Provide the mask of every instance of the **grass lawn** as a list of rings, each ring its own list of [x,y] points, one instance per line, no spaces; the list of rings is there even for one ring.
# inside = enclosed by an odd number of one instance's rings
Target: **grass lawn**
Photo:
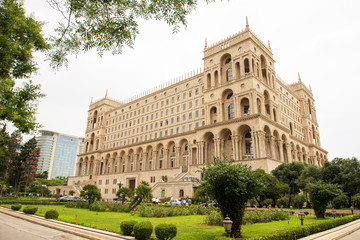
[[[176,225],[178,229],[178,234],[175,240],[199,240],[226,239],[224,229],[222,226],[210,226],[203,224],[204,216],[200,215],[180,216],[176,217],[156,218],[148,218],[140,217],[136,214],[132,216],[131,214],[127,213],[103,212],[93,212],[86,209],[68,208],[63,206],[37,205],[33,205],[38,207],[39,209],[35,215],[44,216],[47,210],[56,209],[59,213],[59,220],[69,222],[76,222],[86,226],[95,227],[120,233],[120,222],[127,220],[145,221],[149,219],[154,227],[161,223],[172,223]],[[288,230],[296,227],[300,225],[300,221],[297,215],[291,217],[288,225],[288,221],[281,221],[248,225],[242,225],[242,233],[245,238],[254,237],[259,237],[280,230]],[[311,225],[327,221],[331,221],[332,218],[320,219],[322,220],[317,219],[313,216],[305,216],[304,225]],[[155,233],[153,233],[153,237],[155,240]],[[5,206],[10,207],[10,205],[6,205]]]

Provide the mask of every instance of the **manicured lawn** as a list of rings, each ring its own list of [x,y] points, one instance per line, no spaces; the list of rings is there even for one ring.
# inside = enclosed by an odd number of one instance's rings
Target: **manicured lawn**
[[[120,222],[127,220],[145,221],[149,219],[154,227],[161,223],[172,223],[176,225],[178,229],[178,234],[175,240],[196,240],[200,239],[204,240],[221,239],[226,239],[224,229],[222,226],[210,226],[203,224],[204,216],[198,215],[184,216],[161,218],[147,218],[141,217],[127,213],[101,212],[93,212],[86,209],[67,208],[63,206],[36,205],[39,209],[36,214],[40,216],[44,216],[46,211],[52,209],[56,209],[59,213],[59,220],[70,222],[76,222],[84,225],[108,230],[120,233]],[[292,216],[288,225],[288,221],[281,221],[248,225],[242,226],[242,233],[244,237],[259,237],[280,230],[288,230],[300,225],[300,221],[297,216]],[[326,221],[331,221],[331,218],[328,218],[320,220],[312,216],[305,217],[304,225],[311,225]],[[153,232],[153,238],[155,238],[155,234]],[[11,207],[8,204],[7,207]]]

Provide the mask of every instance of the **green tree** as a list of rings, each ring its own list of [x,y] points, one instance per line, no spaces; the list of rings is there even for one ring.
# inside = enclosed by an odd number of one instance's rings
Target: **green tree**
[[[40,154],[40,148],[35,148],[29,155],[23,163],[22,162],[21,168],[23,169],[23,173],[21,177],[21,180],[24,185],[24,198],[26,195],[26,191],[28,186],[35,180],[38,161]]]
[[[301,173],[301,174],[297,180],[297,184],[298,186],[301,190],[305,190],[307,184],[316,182],[323,179],[323,169],[324,168],[313,165],[308,165]]]
[[[4,191],[5,193],[7,188],[6,181],[2,180],[1,180],[0,181],[0,196],[1,198]]]
[[[264,186],[262,182],[257,176],[256,172],[252,171],[249,166],[241,164],[235,164],[231,161],[222,161],[217,158],[215,158],[213,163],[205,165],[201,170],[204,176],[204,182],[208,183],[207,186],[207,192],[210,197],[218,202],[218,205],[224,217],[229,216],[233,223],[231,231],[232,237],[239,238],[241,237],[241,225],[246,204],[250,200],[258,196],[259,193]]]
[[[6,124],[4,124],[0,132],[0,179],[6,179],[7,175],[8,165],[8,152],[9,154],[8,145],[10,140],[10,136],[9,135],[6,131]]]
[[[326,208],[330,201],[342,193],[340,189],[335,185],[333,184],[324,183],[321,181],[317,181],[319,182],[311,183],[307,184],[306,189],[306,191],[310,194],[310,198],[315,214],[317,218],[325,218],[325,214]]]
[[[323,177],[324,181],[330,183],[339,185],[345,194],[351,199],[351,197],[360,192],[360,162],[356,157],[349,159],[336,158],[331,161],[326,161],[323,168]]]
[[[80,193],[80,196],[88,200],[90,206],[91,205],[92,205],[94,201],[99,200],[101,200],[101,194],[98,188],[94,185],[89,184],[84,186]]]
[[[130,198],[133,197],[133,193],[130,188],[124,187],[121,188],[117,191],[116,196],[121,199],[121,200],[123,206],[126,199],[126,197]]]
[[[66,23],[60,23],[56,30],[57,36],[50,37],[54,48],[50,55],[51,65],[57,68],[67,63],[66,55],[71,54],[78,54],[95,48],[100,57],[106,51],[111,51],[113,55],[121,53],[124,46],[133,47],[135,38],[139,32],[138,27],[138,20],[143,19],[147,20],[152,19],[163,21],[173,27],[173,32],[177,32],[182,24],[186,26],[186,18],[195,8],[197,4],[198,0],[172,0],[162,1],[152,0],[148,1],[138,0],[106,0],[102,1],[84,0],[66,0],[64,4],[59,0],[50,0],[51,7],[61,11],[63,15],[66,19]],[[210,2],[214,0],[204,0]]]
[[[71,196],[76,192],[74,190],[70,190],[69,192],[69,196],[70,194]]]
[[[136,194],[133,201],[130,203],[129,208],[131,210],[135,209],[143,200],[150,200],[152,197],[152,190],[148,183],[144,181],[142,181],[139,186],[135,189],[135,194]]]
[[[264,170],[259,168],[255,170],[255,174],[257,175],[257,178],[261,179],[261,180],[264,185],[264,186],[259,193],[259,197],[255,199],[258,202],[259,206],[263,206],[264,200],[267,199],[271,198],[275,204],[276,202],[277,197],[278,198],[289,190],[289,185],[281,182],[276,178],[270,174],[266,173]]]
[[[300,176],[302,172],[307,166],[308,165],[302,162],[293,162],[291,163],[284,163],[280,165],[272,171],[272,174],[280,181],[289,185],[289,205],[290,205],[292,198],[295,194],[299,193],[300,190],[297,181]]]
[[[15,157],[10,164],[9,173],[9,181],[14,187],[14,191],[16,196],[17,196],[20,190],[20,188],[22,177],[25,173],[25,170],[26,166],[22,164],[27,162],[26,161],[30,156],[31,152],[36,148],[37,142],[35,138],[36,137],[33,137],[25,143],[22,147],[19,155]]]
[[[12,0],[4,0],[0,2],[0,87],[0,121],[7,121],[11,122],[22,132],[27,133],[35,129],[40,126],[36,122],[35,116],[37,103],[38,99],[44,96],[40,91],[40,85],[34,85],[31,81],[25,82],[23,87],[15,87],[15,79],[20,78],[29,78],[36,70],[36,64],[33,60],[33,51],[45,51],[49,49],[50,45],[46,43],[45,39],[41,33],[41,24],[32,18],[25,16],[25,12],[20,1]]]
[[[48,171],[43,171],[45,172],[39,173],[36,175],[36,178],[40,178],[47,179],[48,177]]]

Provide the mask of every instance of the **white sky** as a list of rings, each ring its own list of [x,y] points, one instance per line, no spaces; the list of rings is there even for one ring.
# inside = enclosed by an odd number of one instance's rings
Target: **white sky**
[[[42,90],[47,96],[43,98],[39,106],[37,119],[46,129],[76,136],[84,137],[88,108],[92,96],[96,101],[104,96],[107,88],[111,99],[123,100],[153,87],[203,66],[202,58],[205,39],[207,37],[209,46],[245,28],[245,16],[248,16],[250,27],[265,43],[270,40],[275,62],[275,72],[288,83],[297,82],[297,73],[300,72],[302,80],[306,85],[311,85],[316,105],[322,147],[329,152],[328,156],[330,160],[336,157],[360,157],[359,125],[360,117],[359,95],[360,81],[359,77],[360,33],[360,0],[349,1],[313,1],[304,0],[298,1],[262,1],[258,0],[246,1],[239,0],[219,1],[207,5],[202,2],[188,19],[188,26],[176,34],[172,34],[172,29],[163,22],[139,20],[140,33],[137,38],[133,49],[125,48],[122,55],[113,56],[109,53],[100,58],[93,52],[70,58],[69,67],[61,69],[57,72],[52,71],[42,54],[36,54],[40,70],[32,79],[42,85]],[[62,15],[49,7],[45,0],[24,0],[27,15],[32,13],[37,20],[47,22],[43,29],[46,36],[51,35]]]

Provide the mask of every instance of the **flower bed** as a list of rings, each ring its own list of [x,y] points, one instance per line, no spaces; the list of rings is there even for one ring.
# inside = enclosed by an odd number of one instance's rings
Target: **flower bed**
[[[177,216],[198,215],[205,215],[210,214],[210,212],[217,210],[215,209],[217,208],[211,206],[207,207],[200,205],[181,206],[171,205],[164,205],[166,206],[161,205],[157,205],[151,206],[142,205],[136,209],[139,211],[139,215],[142,217],[166,217]]]

